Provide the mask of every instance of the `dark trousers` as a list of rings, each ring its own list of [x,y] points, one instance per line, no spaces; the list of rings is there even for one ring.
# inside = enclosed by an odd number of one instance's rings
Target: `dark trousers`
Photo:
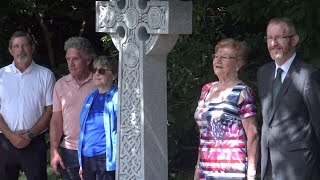
[[[46,180],[47,178],[46,167],[47,169],[47,156],[46,152],[47,150],[45,141],[44,134],[38,136],[31,140],[30,144],[26,147],[22,149],[19,149],[13,146],[9,140],[0,132],[0,180],[17,180],[19,176],[19,172],[20,170],[24,171],[26,176],[28,180]]]
[[[270,152],[268,149],[268,159],[266,169],[265,175],[263,180],[273,180],[272,163],[271,165],[271,161]]]
[[[80,180],[79,171],[80,166],[78,160],[78,154],[77,150],[72,150],[66,149],[61,147],[60,149],[62,161],[64,162],[65,169],[61,169],[61,175],[63,180]]]
[[[104,154],[102,155],[101,155],[93,157],[88,157],[82,156],[83,161],[82,166],[83,172],[83,176],[84,180],[115,180],[115,171],[106,171],[106,155]]]
[[[246,178],[238,177],[207,177],[206,180],[246,180]]]

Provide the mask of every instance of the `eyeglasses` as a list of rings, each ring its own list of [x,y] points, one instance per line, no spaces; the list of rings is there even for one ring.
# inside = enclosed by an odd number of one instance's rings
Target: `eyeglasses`
[[[275,41],[277,42],[282,41],[280,42],[284,41],[284,39],[293,37],[294,36],[296,35],[294,34],[295,35],[281,36],[277,36],[273,37],[265,36],[264,38],[266,42],[270,42]]]
[[[98,70],[98,74],[103,75],[107,72],[105,71],[113,71],[109,69],[98,68],[94,68],[93,67],[92,72],[94,75]]]
[[[225,55],[212,54],[212,58],[213,60],[220,59],[223,61],[226,61],[230,59],[236,59],[236,57]]]

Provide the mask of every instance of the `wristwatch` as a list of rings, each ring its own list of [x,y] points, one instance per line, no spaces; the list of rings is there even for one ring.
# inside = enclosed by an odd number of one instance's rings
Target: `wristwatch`
[[[29,130],[27,132],[28,137],[31,139],[32,139],[36,136]]]

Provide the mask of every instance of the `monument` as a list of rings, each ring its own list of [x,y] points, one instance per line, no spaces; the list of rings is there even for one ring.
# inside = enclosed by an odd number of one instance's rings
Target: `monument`
[[[172,0],[167,1],[151,0],[119,0],[115,1],[96,1],[96,32],[102,32],[109,33],[115,46],[119,51],[119,102],[118,123],[117,162],[116,179],[121,180],[134,180],[138,179],[155,180],[163,180],[168,178],[167,127],[167,93],[166,60],[167,54],[172,50],[180,34],[191,34],[192,30],[192,2]]]

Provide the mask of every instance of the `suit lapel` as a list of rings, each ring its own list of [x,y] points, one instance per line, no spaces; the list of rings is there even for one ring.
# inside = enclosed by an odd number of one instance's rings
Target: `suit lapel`
[[[269,123],[271,122],[276,111],[279,106],[279,105],[282,100],[282,98],[286,93],[289,87],[292,82],[293,79],[297,72],[297,70],[300,64],[299,60],[296,58],[295,58],[291,65],[280,89],[278,98],[276,100],[273,107],[272,108],[272,110]],[[272,83],[271,81],[271,85],[272,87]],[[272,106],[272,104],[270,105]]]
[[[268,110],[268,114],[270,114],[272,110],[272,91],[273,81],[275,74],[275,63],[273,63],[269,68],[267,74],[271,74],[269,76],[265,76],[266,78],[264,82],[265,82],[264,85],[265,85],[263,89],[266,92],[263,94],[271,94],[271,98],[267,98],[266,107],[268,107],[267,112]],[[266,120],[268,120],[268,124],[270,122],[271,118]]]

